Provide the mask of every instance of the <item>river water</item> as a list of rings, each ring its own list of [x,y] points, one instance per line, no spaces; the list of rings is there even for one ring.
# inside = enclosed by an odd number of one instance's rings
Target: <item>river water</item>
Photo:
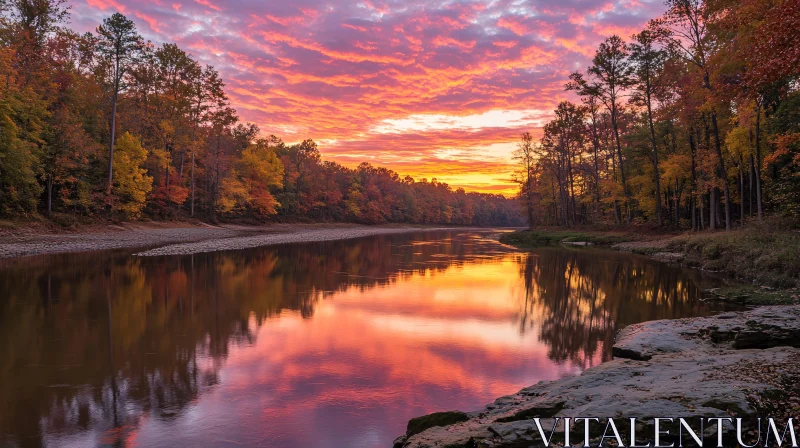
[[[637,256],[600,250],[551,247],[526,252],[495,243],[490,232],[454,231],[381,236],[349,241],[288,245],[230,252],[154,258],[132,257],[130,251],[36,257],[13,261],[0,268],[0,446],[131,446],[154,447],[211,446],[318,447],[386,447],[403,432],[409,418],[440,410],[475,410],[501,396],[538,382],[570,376],[610,358],[615,330],[646,320],[707,315],[715,311],[700,300],[701,290],[718,282],[696,271],[674,268]]]

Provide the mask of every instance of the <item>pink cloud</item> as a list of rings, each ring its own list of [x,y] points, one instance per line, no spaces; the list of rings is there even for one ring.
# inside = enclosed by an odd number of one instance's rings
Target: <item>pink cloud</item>
[[[90,31],[113,11],[121,11],[137,21],[141,32],[154,42],[176,42],[202,62],[215,66],[222,74],[235,107],[243,119],[257,123],[265,133],[273,133],[291,142],[310,137],[322,142],[322,155],[349,162],[365,155],[373,163],[414,175],[431,177],[443,152],[452,153],[447,170],[462,170],[464,174],[487,171],[481,161],[467,156],[477,148],[488,148],[497,177],[509,177],[510,161],[505,155],[491,153],[499,144],[514,144],[522,130],[514,126],[477,132],[460,130],[386,136],[373,133],[386,120],[401,120],[413,115],[436,114],[455,117],[479,114],[494,110],[553,110],[559,101],[570,97],[562,89],[569,72],[586,67],[598,44],[613,32],[626,38],[663,10],[662,1],[566,0],[557,4],[542,0],[484,2],[461,0],[444,5],[434,0],[373,0],[354,2],[347,0],[237,1],[235,6],[216,0],[173,0],[163,3],[151,0],[72,0],[75,26]],[[412,161],[401,160],[411,154],[420,155]]]

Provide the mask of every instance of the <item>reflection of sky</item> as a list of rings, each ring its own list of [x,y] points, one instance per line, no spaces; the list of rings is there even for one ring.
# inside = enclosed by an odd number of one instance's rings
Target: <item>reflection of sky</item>
[[[602,251],[544,248],[524,254],[471,232],[436,232],[368,238],[356,241],[316,243],[193,256],[144,259],[105,254],[59,256],[0,273],[0,289],[8,292],[0,308],[0,385],[0,412],[0,445],[92,446],[102,444],[121,446],[387,446],[411,417],[446,409],[477,410],[494,399],[539,381],[574,374],[607,358],[616,328],[647,320],[707,315],[712,309],[698,301],[700,289],[718,285],[697,273],[670,267],[637,256]],[[101,262],[112,269],[99,273],[94,267]]]
[[[243,445],[339,447],[348,446],[387,446],[392,439],[403,432],[408,418],[443,409],[477,409],[499,396],[515,392],[526,385],[577,373],[572,367],[560,366],[547,358],[547,347],[538,340],[536,328],[521,334],[517,320],[524,289],[516,263],[509,258],[499,263],[484,263],[450,267],[446,271],[402,277],[394,284],[364,291],[354,286],[319,303],[312,319],[302,319],[297,312],[286,312],[261,327],[254,345],[233,347],[220,373],[221,385],[201,397],[193,409],[172,422],[151,419],[143,422],[134,439],[143,446],[168,446],[202,444],[211,441]]]

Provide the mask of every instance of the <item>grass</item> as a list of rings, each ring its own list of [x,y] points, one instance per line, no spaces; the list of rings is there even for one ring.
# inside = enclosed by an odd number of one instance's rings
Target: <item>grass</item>
[[[722,272],[740,279],[751,281],[755,284],[777,288],[791,288],[800,286],[800,232],[791,230],[775,230],[760,226],[738,231],[686,235],[673,239],[668,246],[669,250],[684,253],[687,266]]]
[[[636,235],[628,233],[602,232],[592,231],[570,230],[558,230],[539,229],[521,231],[505,234],[500,237],[500,242],[519,247],[537,247],[558,244],[562,242],[584,242],[604,246],[610,246],[618,243],[630,241],[637,239]]]
[[[789,304],[800,303],[800,232],[784,224],[767,221],[747,228],[729,232],[725,231],[659,235],[633,228],[627,231],[618,231],[583,229],[572,230],[554,229],[535,229],[505,234],[499,239],[503,243],[523,248],[530,248],[558,244],[562,242],[585,242],[601,246],[612,246],[619,243],[635,243],[622,245],[622,249],[645,255],[653,255],[657,253],[671,253],[686,266],[717,272],[746,283],[713,290],[712,293],[722,300],[750,305]]]
[[[0,220],[0,230],[16,230],[22,227],[20,224],[16,222],[7,220]]]
[[[741,284],[712,289],[709,292],[724,301],[738,304],[759,306],[762,305],[790,305],[800,303],[800,292],[796,289],[779,289]]]

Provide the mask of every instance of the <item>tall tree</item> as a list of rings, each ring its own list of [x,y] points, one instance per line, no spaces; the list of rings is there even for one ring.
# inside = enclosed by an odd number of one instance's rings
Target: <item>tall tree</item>
[[[632,208],[630,190],[627,182],[619,128],[619,120],[622,95],[633,83],[633,68],[628,59],[629,50],[624,41],[618,35],[613,35],[601,43],[588,70],[589,79],[584,78],[581,73],[572,73],[571,82],[566,86],[570,90],[575,90],[580,94],[586,96],[593,95],[600,98],[610,114],[613,135],[620,173],[620,177],[626,200],[627,221],[632,220]]]
[[[520,186],[520,197],[525,207],[526,214],[529,227],[532,228],[535,221],[534,208],[535,186],[535,168],[536,164],[535,145],[533,137],[528,131],[521,135],[521,140],[518,144],[513,156],[519,165],[521,171],[515,176],[515,180]]]
[[[655,47],[657,37],[653,29],[645,29],[633,37],[633,41],[630,45],[630,59],[633,65],[634,91],[632,98],[633,103],[645,106],[652,150],[651,159],[653,166],[653,178],[655,189],[655,198],[657,222],[660,227],[663,223],[660,175],[658,153],[658,147],[653,119],[653,98],[658,87],[659,77],[664,67],[664,63],[667,57],[667,52]]]
[[[709,59],[714,50],[715,41],[708,31],[708,12],[702,0],[667,0],[667,11],[662,19],[653,22],[653,27],[660,29],[662,38],[666,43],[672,52],[697,67],[700,72],[703,88],[710,92],[713,90],[709,65]],[[725,204],[725,213],[726,229],[731,230],[731,222],[730,191],[722,148],[722,143],[718,121],[717,108],[712,104],[710,108],[710,115],[716,153],[718,161],[717,178],[723,185]],[[716,204],[711,204],[712,210],[716,209]],[[709,102],[713,101],[709,96]]]
[[[138,61],[144,46],[143,38],[138,34],[134,22],[119,13],[115,13],[111,17],[104,19],[103,24],[96,29],[99,37],[97,44],[97,51],[105,60],[109,72],[111,89],[111,105],[109,151],[107,194],[111,193],[113,182],[113,169],[115,137],[116,133],[117,109],[118,98],[120,93],[126,86],[124,81],[127,73]]]

